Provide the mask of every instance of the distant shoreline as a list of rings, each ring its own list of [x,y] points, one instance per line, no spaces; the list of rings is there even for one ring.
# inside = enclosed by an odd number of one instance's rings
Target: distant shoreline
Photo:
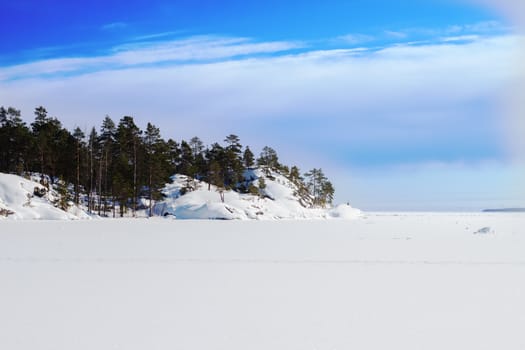
[[[481,212],[495,213],[500,212],[510,213],[523,212],[525,213],[525,208],[503,208],[501,209],[485,209]]]

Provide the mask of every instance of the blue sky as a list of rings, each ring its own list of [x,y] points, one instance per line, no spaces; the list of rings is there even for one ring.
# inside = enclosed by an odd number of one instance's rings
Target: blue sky
[[[418,0],[392,1],[378,0],[364,1],[280,1],[276,0],[264,1],[157,1],[34,1],[23,0],[0,2],[0,11],[5,15],[0,23],[0,33],[3,33],[0,53],[4,65],[40,58],[101,54],[124,42],[129,42],[213,34],[221,36],[248,37],[263,41],[290,40],[316,42],[320,46],[326,46],[328,39],[350,35],[366,37],[377,36],[376,40],[369,40],[368,44],[399,40],[399,34],[405,31],[412,31],[410,40],[429,39],[425,31],[438,30],[460,25],[471,25],[500,19],[494,13],[480,7],[467,6],[448,1],[422,1]],[[350,46],[358,42],[349,42]]]
[[[323,167],[336,186],[338,200],[350,202],[365,209],[477,209],[487,205],[502,206],[519,204],[525,196],[516,189],[522,166],[516,164],[509,123],[501,109],[507,92],[516,83],[520,36],[514,25],[493,8],[467,1],[161,1],[1,1],[0,42],[0,104],[17,106],[30,122],[33,108],[42,104],[70,128],[97,126],[107,113],[116,121],[124,115],[133,115],[142,126],[151,121],[159,126],[166,136],[178,139],[199,135],[208,144],[234,132],[256,149],[268,144],[276,147],[285,163],[297,163],[304,168]]]

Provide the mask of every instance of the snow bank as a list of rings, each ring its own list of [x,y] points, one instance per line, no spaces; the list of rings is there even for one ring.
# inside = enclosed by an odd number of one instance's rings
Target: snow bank
[[[87,214],[77,208],[70,208],[70,212],[66,212],[54,206],[47,195],[40,197],[34,195],[35,188],[42,190],[46,189],[41,184],[16,175],[0,173],[0,210],[4,212],[4,215],[0,215],[0,219],[14,219],[16,220],[25,219],[64,220],[86,218]]]

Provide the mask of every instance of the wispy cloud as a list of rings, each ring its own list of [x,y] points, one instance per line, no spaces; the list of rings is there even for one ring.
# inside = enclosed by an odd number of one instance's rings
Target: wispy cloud
[[[295,42],[274,41],[272,42],[254,42],[246,38],[228,38],[209,36],[198,36],[187,39],[156,43],[144,43],[123,45],[115,48],[114,60],[120,63],[133,65],[134,64],[173,61],[193,61],[212,60],[229,58],[239,56],[281,52],[303,47],[303,44]]]
[[[404,28],[397,30],[385,30],[383,33],[383,37],[399,40],[403,40],[413,38],[418,38],[418,40],[433,41],[439,41],[444,37],[455,37],[471,35],[500,35],[511,32],[513,28],[498,21],[483,21],[475,23],[451,25],[446,27],[439,28],[425,27],[416,27]]]
[[[270,54],[287,51],[303,47],[303,43],[278,41],[270,42],[255,42],[246,38],[230,38],[211,36],[198,36],[185,39],[155,42],[140,42],[117,46],[106,55],[92,57],[60,58],[38,61],[30,63],[0,68],[0,80],[22,79],[32,77],[62,74],[77,74],[101,70],[128,68],[132,66],[159,64],[165,63],[198,62],[228,59],[250,55]]]
[[[403,149],[420,149],[425,144],[434,149],[444,147],[435,157],[452,157],[462,151],[447,147],[451,138],[472,144],[498,138],[490,136],[494,131],[495,118],[487,104],[495,101],[500,88],[514,78],[516,73],[512,68],[520,39],[512,35],[477,39],[459,44],[396,45],[377,50],[353,49],[319,50],[296,53],[285,51],[298,46],[292,43],[255,43],[246,39],[221,39],[214,45],[204,44],[211,40],[194,38],[176,45],[177,49],[160,47],[126,47],[117,49],[113,55],[88,59],[47,61],[17,68],[20,72],[13,72],[13,67],[0,70],[0,76],[23,75],[32,70],[33,77],[45,72],[63,72],[68,69],[78,70],[85,65],[120,62],[124,68],[117,70],[107,68],[113,65],[102,65],[88,74],[68,76],[56,76],[51,80],[39,78],[12,80],[0,84],[3,100],[21,108],[45,104],[59,116],[75,116],[79,120],[89,120],[93,116],[133,114],[144,121],[153,115],[168,133],[200,134],[199,129],[220,117],[225,130],[205,129],[213,138],[235,125],[243,125],[241,134],[265,132],[271,138],[287,137],[288,142],[301,143],[305,134],[318,133],[318,138],[304,146],[311,151],[332,145],[344,154],[348,149],[377,148],[368,141],[380,139]],[[139,63],[165,61],[166,57],[180,59],[182,63],[163,65],[135,65]],[[251,56],[261,52],[274,52],[284,50],[281,55]],[[416,151],[406,151],[405,156],[418,158]],[[187,58],[199,58],[205,60],[187,62]],[[240,54],[248,55],[235,60],[229,59]],[[292,132],[290,125],[298,126],[297,133]],[[186,45],[194,49],[187,53]],[[214,62],[208,58],[223,58]],[[300,125],[293,121],[302,118]],[[345,157],[355,158],[349,153]]]
[[[349,33],[351,34],[347,34],[336,37],[336,38],[332,40],[337,43],[342,43],[352,45],[362,44],[371,42],[375,40],[374,36],[364,34],[356,33]]]
[[[113,23],[108,23],[101,26],[100,29],[106,31],[116,30],[123,29],[129,26],[128,25],[128,24],[124,22],[111,22]]]
[[[388,38],[399,39],[404,39],[408,37],[408,34],[402,31],[397,31],[388,30],[384,31],[384,33]]]
[[[137,36],[132,39],[135,41],[145,41],[149,40],[154,39],[164,38],[176,35],[180,35],[186,31],[168,31],[166,32],[154,33],[150,34]]]
[[[441,41],[446,42],[459,42],[474,41],[478,39],[479,39],[479,35],[461,35],[457,36],[452,36],[441,38]]]
[[[485,21],[475,23],[459,25],[452,25],[445,27],[436,28],[428,27],[418,27],[394,29],[388,29],[381,31],[370,33],[351,33],[335,37],[326,41],[334,46],[341,45],[345,45],[367,47],[373,49],[372,45],[378,48],[387,46],[393,43],[400,44],[410,44],[415,45],[436,43],[443,42],[455,42],[475,39],[475,37],[484,36],[509,34],[513,28],[498,21]]]
[[[460,25],[456,25],[450,26],[445,29],[445,32],[450,34],[461,33],[486,34],[498,34],[511,30],[511,28],[507,25],[502,24],[501,22],[492,20],[493,21],[484,21],[470,24]]]
[[[131,42],[114,47],[102,55],[45,59],[28,63],[0,68],[0,80],[22,79],[41,76],[45,77],[76,74],[83,74],[102,70],[123,69],[143,65],[195,63],[220,60],[246,58],[250,56],[284,54],[299,49],[307,53],[307,43],[294,41],[275,41],[259,42],[248,38],[205,35],[174,39],[166,39],[181,32],[163,32],[135,37]],[[490,21],[439,29],[417,28],[398,30],[387,30],[377,35],[371,35],[359,33],[351,33],[328,40],[329,46],[356,47],[361,51],[382,49],[392,42],[403,45],[427,45],[433,43],[456,43],[475,40],[482,35],[492,34],[507,29],[498,22]],[[115,22],[102,26],[107,29],[126,27],[124,22]],[[321,54],[322,49],[318,49],[315,54]],[[354,55],[359,51],[351,51]],[[377,47],[372,47],[372,43]]]

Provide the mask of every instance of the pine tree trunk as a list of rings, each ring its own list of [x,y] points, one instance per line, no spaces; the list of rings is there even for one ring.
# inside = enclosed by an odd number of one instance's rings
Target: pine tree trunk
[[[89,193],[88,210],[90,214],[92,212],[91,203],[93,184],[93,145],[91,140],[90,145],[90,151],[89,156],[90,154],[89,163],[89,178],[90,184]]]
[[[41,176],[43,176],[44,172],[44,154],[42,150],[40,154],[41,158],[40,156],[41,160]]]
[[[152,191],[152,170],[150,165],[149,174],[149,217],[152,217],[152,198],[153,200]]]
[[[105,169],[104,174],[105,172],[104,179],[104,195],[105,193],[104,201],[104,212],[106,215],[107,205],[107,198],[109,193],[108,188],[108,184],[107,186],[108,180],[108,166],[107,162],[108,156],[108,151],[106,150],[104,162],[105,166]]]
[[[75,191],[75,202],[78,207],[79,204],[79,194],[80,174],[80,148],[77,140],[77,171]]]
[[[136,145],[136,141],[135,139],[133,144],[134,156],[134,164],[133,183],[133,194],[132,211],[133,217],[136,217],[136,210],[137,194],[136,187],[137,183],[136,179],[137,175],[137,158]]]
[[[98,188],[99,186],[98,193],[98,214],[100,217],[101,213],[101,209],[102,203],[101,204],[102,196],[102,162],[103,161],[99,160],[99,173]]]

